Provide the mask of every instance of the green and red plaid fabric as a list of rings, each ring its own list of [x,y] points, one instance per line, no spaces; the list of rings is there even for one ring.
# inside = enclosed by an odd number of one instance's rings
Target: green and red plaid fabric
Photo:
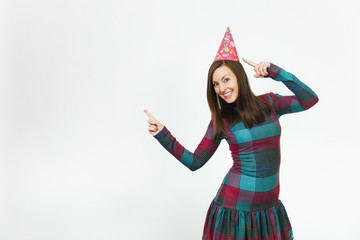
[[[299,112],[309,109],[318,102],[318,97],[311,89],[292,74],[271,63],[268,72],[268,77],[285,84],[295,95],[284,96],[270,92],[259,97],[271,104],[273,110],[270,115],[265,114],[265,121],[247,129],[241,121],[228,128],[216,141],[211,140],[213,135],[213,123],[211,119],[205,134],[197,148],[192,152],[183,147],[169,131],[166,126],[154,136],[162,146],[184,165],[192,171],[199,169],[210,159],[223,139],[228,142],[232,157],[233,165],[225,176],[217,193],[210,205],[205,219],[202,240],[242,240],[249,239],[274,240],[285,240],[294,239],[291,225],[286,211],[282,203],[279,199],[279,172],[281,155],[280,150],[280,141],[281,129],[279,118],[285,114]]]

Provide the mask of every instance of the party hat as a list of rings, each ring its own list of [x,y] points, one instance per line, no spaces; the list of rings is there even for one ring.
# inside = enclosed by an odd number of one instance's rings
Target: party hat
[[[214,60],[214,61],[219,60],[226,60],[239,61],[239,60],[235,46],[229,27],[226,30],[225,34],[218,51]]]

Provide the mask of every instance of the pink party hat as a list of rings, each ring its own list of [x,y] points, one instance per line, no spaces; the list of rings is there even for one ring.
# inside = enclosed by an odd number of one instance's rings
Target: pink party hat
[[[214,61],[219,60],[226,60],[239,61],[239,60],[235,46],[229,27],[226,30],[225,34],[218,51],[214,60]]]

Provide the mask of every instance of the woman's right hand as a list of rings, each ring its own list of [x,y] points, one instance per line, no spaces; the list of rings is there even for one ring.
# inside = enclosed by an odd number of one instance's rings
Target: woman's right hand
[[[164,125],[159,122],[156,118],[151,115],[149,111],[145,110],[143,111],[148,115],[149,119],[148,120],[149,126],[148,130],[150,134],[154,136],[155,135],[163,129]]]

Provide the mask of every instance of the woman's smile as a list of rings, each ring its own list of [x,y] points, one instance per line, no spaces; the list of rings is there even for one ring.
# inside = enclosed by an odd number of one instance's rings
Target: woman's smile
[[[223,95],[225,99],[229,99],[232,95],[233,91],[231,91],[233,90],[229,91],[224,94]]]

